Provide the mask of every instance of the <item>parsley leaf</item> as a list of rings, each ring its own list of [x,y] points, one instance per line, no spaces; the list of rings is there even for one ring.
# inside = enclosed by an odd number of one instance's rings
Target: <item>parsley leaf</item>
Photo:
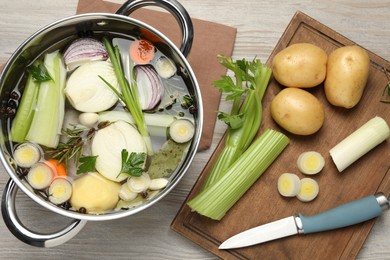
[[[77,170],[77,174],[80,174],[88,172],[94,171],[96,162],[96,158],[99,156],[84,156],[79,159],[80,164]]]
[[[121,154],[122,160],[122,166],[120,174],[122,173],[127,174],[131,176],[135,176],[136,177],[141,176],[144,171],[144,166],[146,159],[146,153],[138,153],[132,152],[129,156],[129,152],[125,149],[123,149]]]
[[[43,63],[41,62],[40,62],[36,65],[34,64],[27,68],[28,72],[32,74],[32,77],[35,82],[42,82],[52,80],[52,78],[49,73],[47,69]]]
[[[243,119],[244,115],[243,114],[231,115],[228,114],[223,112],[219,112],[218,117],[218,119],[222,121],[228,125],[231,129],[236,129],[240,128],[243,124],[244,120]]]

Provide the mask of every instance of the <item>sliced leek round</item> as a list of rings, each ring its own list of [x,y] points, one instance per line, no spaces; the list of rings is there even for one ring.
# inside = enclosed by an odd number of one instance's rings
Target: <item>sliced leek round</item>
[[[319,192],[319,186],[317,182],[313,179],[309,178],[304,178],[300,180],[301,184],[300,186],[300,190],[297,196],[297,197],[300,201],[307,202],[314,200],[317,196]]]
[[[128,184],[126,183],[123,183],[119,192],[119,196],[122,200],[126,201],[130,201],[135,199],[137,197],[138,193],[134,192],[130,189]]]
[[[40,190],[47,188],[51,183],[53,179],[54,175],[51,168],[47,165],[43,163],[36,163],[36,164],[32,166],[27,175],[27,180],[30,185],[34,188]]]
[[[283,196],[286,197],[293,197],[297,196],[300,190],[301,184],[299,177],[295,174],[291,173],[283,173],[283,174],[279,176],[277,185],[279,193]]]
[[[184,119],[178,119],[171,124],[169,128],[169,135],[172,139],[174,141],[178,143],[185,143],[191,140],[194,135],[194,127],[193,123],[188,120]]]
[[[27,142],[21,144],[17,146],[14,152],[14,158],[17,165],[21,167],[28,168],[32,166],[39,161],[41,157],[41,152],[37,145]]]
[[[312,175],[319,173],[323,168],[325,165],[325,161],[323,157],[320,153],[313,151],[303,152],[298,158],[297,163],[298,168],[301,172],[305,174]]]
[[[136,193],[139,193],[144,192],[149,188],[151,180],[148,174],[147,173],[143,173],[141,176],[137,177],[133,176],[129,178],[128,177],[127,184],[130,190]]]
[[[51,184],[50,183],[48,194],[49,192],[49,200],[53,203],[58,205],[63,203],[69,200],[72,194],[72,185],[67,179],[63,178],[55,178]]]

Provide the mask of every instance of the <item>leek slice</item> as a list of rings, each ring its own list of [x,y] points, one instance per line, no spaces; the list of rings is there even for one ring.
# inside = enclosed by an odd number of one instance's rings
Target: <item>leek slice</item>
[[[229,167],[224,175],[217,181],[203,190],[194,198],[187,203],[192,209],[200,214],[219,221],[226,213],[242,196],[265,171],[279,155],[288,144],[289,140],[285,135],[277,131],[268,128],[238,159],[236,162]]]
[[[46,81],[41,83],[39,88],[34,116],[32,120],[31,125],[26,137],[27,140],[43,145],[47,147],[54,148],[58,145],[64,118],[65,102],[64,90],[66,77],[66,71],[62,56],[58,51],[46,54],[44,58],[44,64],[53,80]]]

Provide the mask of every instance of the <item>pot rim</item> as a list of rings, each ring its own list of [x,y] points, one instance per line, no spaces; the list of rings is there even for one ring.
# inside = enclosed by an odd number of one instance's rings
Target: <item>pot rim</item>
[[[147,208],[156,203],[168,194],[178,183],[185,174],[193,160],[199,145],[203,124],[203,108],[200,90],[196,77],[186,58],[176,45],[162,33],[153,27],[141,21],[124,15],[107,13],[87,13],[85,14],[79,14],[63,18],[47,25],[38,30],[25,40],[13,53],[5,65],[0,75],[0,83],[4,80],[4,76],[9,72],[11,66],[27,45],[42,34],[46,32],[49,32],[58,26],[69,21],[91,18],[96,19],[113,19],[133,24],[146,29],[158,35],[169,47],[173,49],[183,63],[188,72],[194,86],[194,90],[195,94],[198,98],[197,103],[197,121],[195,134],[188,152],[186,156],[179,165],[180,169],[171,180],[167,187],[150,200],[132,209],[99,215],[83,214],[61,208],[43,199],[37,195],[25,185],[23,180],[18,177],[14,170],[10,165],[2,148],[0,151],[0,159],[7,173],[22,191],[29,197],[42,206],[58,214],[71,218],[83,220],[94,221],[112,220],[132,215],[137,213]]]

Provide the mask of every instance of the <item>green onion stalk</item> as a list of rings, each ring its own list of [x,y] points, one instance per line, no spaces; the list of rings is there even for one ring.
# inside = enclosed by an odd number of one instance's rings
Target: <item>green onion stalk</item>
[[[153,150],[150,135],[147,127],[139,100],[138,95],[135,78],[133,74],[130,80],[130,85],[126,78],[121,64],[120,53],[118,46],[113,47],[110,42],[107,38],[103,38],[104,43],[110,59],[113,66],[116,77],[122,93],[119,93],[112,85],[102,78],[101,78],[116,94],[125,104],[128,109],[133,117],[137,127],[145,142],[147,149],[148,155],[153,155]],[[135,72],[132,70],[133,73]]]
[[[244,60],[239,60],[235,62],[230,58],[219,56],[222,60],[221,64],[232,71],[235,77],[235,82],[234,87],[231,78],[224,76],[222,80],[212,83],[223,92],[233,93],[227,96],[227,100],[233,99],[233,104],[230,117],[235,117],[239,116],[241,120],[240,127],[234,127],[230,124],[227,131],[225,139],[225,144],[205,182],[203,189],[208,188],[222,178],[226,171],[240,156],[249,146],[252,142],[258,131],[262,120],[262,100],[270,79],[272,72],[270,68],[263,64],[257,58],[251,62]],[[241,106],[241,95],[246,93],[245,98]]]

